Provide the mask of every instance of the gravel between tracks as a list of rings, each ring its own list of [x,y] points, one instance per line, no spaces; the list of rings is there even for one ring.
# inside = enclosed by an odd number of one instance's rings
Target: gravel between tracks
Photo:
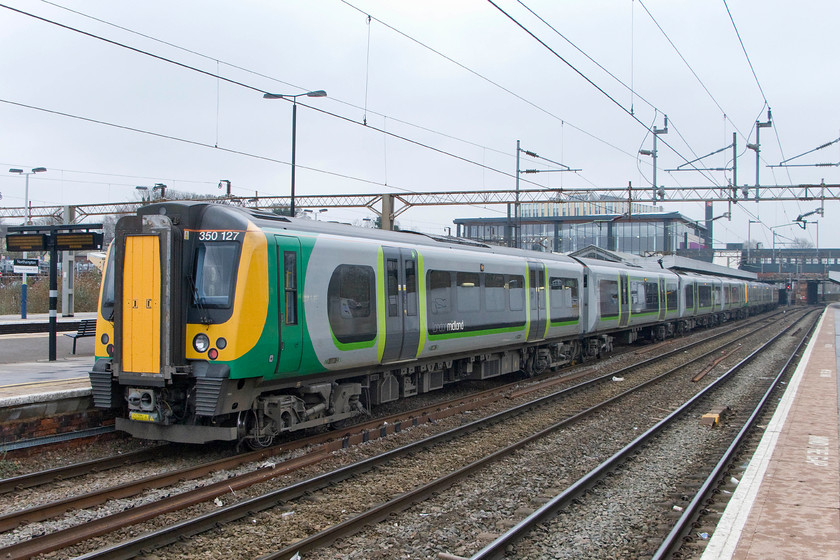
[[[583,469],[593,467],[607,451],[589,429],[575,426],[557,435],[561,443],[536,445],[534,450],[518,454],[508,473],[490,473],[477,482],[479,493],[466,501],[476,505],[454,511],[445,499],[440,503],[430,500],[401,516],[416,517],[418,521],[381,523],[371,530],[375,536],[344,539],[323,558],[339,558],[347,548],[347,557],[358,557],[359,549],[351,544],[357,538],[366,558],[430,557],[438,551],[445,550],[458,554],[477,549],[493,532],[498,533],[505,508],[515,510],[528,501],[521,497],[534,497],[538,504],[540,497],[575,480]],[[326,527],[365,505],[381,501],[412,487],[430,471],[452,467],[454,462],[467,461],[483,454],[482,445],[472,442],[437,458],[431,453],[413,464],[408,460],[397,467],[378,469],[367,484],[356,484],[356,490],[348,491],[346,486],[333,494],[321,493],[290,505],[287,511],[277,509],[257,515],[241,523],[200,536],[183,545],[175,545],[154,554],[154,558],[221,558],[254,556],[272,549],[266,546],[267,534],[278,535],[275,545],[299,538]],[[458,425],[479,416],[476,412],[407,430],[390,437],[336,453],[326,462],[222,498],[221,503],[249,497],[331,469]],[[81,553],[218,507],[212,501],[50,555],[62,558]],[[92,517],[138,505],[138,499],[112,501],[89,512],[74,512],[62,519],[28,526],[0,536],[2,543],[9,536],[15,541],[72,524],[84,517]],[[670,409],[680,400],[675,395],[659,403],[639,403],[641,414],[639,423],[624,414],[619,425],[605,431],[630,437],[659,414],[655,409]],[[482,510],[481,492],[493,496],[500,494],[498,484],[487,484],[486,480],[504,480],[510,476],[528,480],[530,484],[519,490],[505,482],[503,504]],[[231,473],[226,471],[201,480],[147,493],[142,498],[143,503],[196,486],[226,479]],[[583,366],[598,371],[640,359],[632,353]],[[394,547],[405,550],[406,542],[413,540],[424,545],[409,556],[400,556]],[[480,411],[484,416],[507,407],[511,403],[503,402]],[[539,414],[521,423],[523,431],[539,422]],[[389,408],[414,408],[418,401],[411,399]],[[75,493],[82,493],[90,482],[79,485],[68,481]],[[457,529],[454,521],[469,520],[467,530]],[[509,436],[501,429],[494,438],[498,444]],[[25,507],[18,495],[13,510]],[[175,463],[166,461],[165,470],[171,470]],[[236,471],[253,470],[252,464]],[[567,450],[558,454],[557,444]],[[372,539],[377,545],[370,549]],[[709,330],[699,336],[708,336]]]

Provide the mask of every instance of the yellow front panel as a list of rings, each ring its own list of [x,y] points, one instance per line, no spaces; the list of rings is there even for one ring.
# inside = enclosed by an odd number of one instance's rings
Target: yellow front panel
[[[133,372],[160,373],[160,359],[161,313],[160,306],[161,270],[159,240],[158,236],[127,236],[126,241],[123,276],[122,327],[122,351],[123,371]]]

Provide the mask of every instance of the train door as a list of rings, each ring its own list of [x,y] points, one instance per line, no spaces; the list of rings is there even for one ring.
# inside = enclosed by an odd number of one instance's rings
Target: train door
[[[667,297],[666,282],[665,278],[660,277],[658,281],[659,299],[659,311],[658,318],[660,321],[664,320],[667,312]]]
[[[547,319],[546,300],[546,293],[545,266],[541,263],[528,263],[529,271],[530,326],[527,339],[530,341],[543,339],[545,336]]]
[[[125,242],[122,282],[122,369],[127,372],[152,373],[160,373],[161,303],[161,276],[160,237],[153,235],[126,235]]]
[[[416,358],[420,337],[418,293],[418,268],[416,251],[403,248],[383,247],[385,282],[385,298],[386,336],[382,360],[384,362],[403,360]]]
[[[120,219],[114,242],[124,250],[115,252],[114,273],[115,304],[114,309],[115,331],[114,366],[117,374],[134,373],[170,380],[174,369],[175,342],[183,339],[176,320],[171,320],[172,310],[180,308],[177,292],[172,287],[181,280],[180,268],[175,261],[179,252],[172,222],[166,215],[141,216]]]
[[[303,327],[300,316],[303,287],[300,283],[301,276],[301,249],[299,239],[294,237],[275,235],[276,247],[277,276],[276,281],[279,341],[278,356],[275,373],[290,372],[298,370],[301,362]]]
[[[630,294],[628,273],[623,272],[619,272],[619,326],[624,327],[628,325],[630,320]]]

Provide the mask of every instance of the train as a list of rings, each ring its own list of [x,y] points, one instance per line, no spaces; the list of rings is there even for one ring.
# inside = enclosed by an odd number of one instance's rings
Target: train
[[[256,448],[270,445],[282,434],[323,426],[340,427],[372,407],[440,389],[463,380],[481,380],[521,372],[527,375],[609,354],[615,343],[665,339],[694,329],[768,310],[778,302],[778,290],[770,285],[739,279],[625,264],[489,245],[453,237],[356,227],[344,224],[293,218],[265,211],[209,202],[181,201],[150,204],[118,220],[105,265],[98,309],[94,364],[89,374],[95,407],[115,410],[116,428],[138,438],[198,444],[214,441],[236,441]]]

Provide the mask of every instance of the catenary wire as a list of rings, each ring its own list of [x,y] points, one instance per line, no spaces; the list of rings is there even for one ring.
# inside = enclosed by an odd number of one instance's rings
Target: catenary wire
[[[91,123],[165,139],[179,142],[200,147],[215,149],[224,152],[269,162],[289,165],[291,163],[278,159],[229,148],[220,147],[207,143],[141,129],[59,111],[44,108],[0,98],[1,103]],[[340,173],[303,165],[296,163],[296,167],[307,170],[336,177],[389,188],[411,194],[417,194],[415,190]],[[538,187],[545,188],[536,183],[525,181]],[[469,206],[484,208],[484,206],[471,204]]]
[[[755,80],[759,90],[766,105],[768,103],[762,87],[759,81],[756,73],[737,27],[726,0],[722,0],[725,8],[733,27],[744,54]]]
[[[511,90],[497,82],[487,77],[438,50],[424,43],[380,19],[373,16],[352,4],[346,0],[339,0],[344,4],[351,8],[368,17],[372,17],[374,21],[427,50],[441,57],[478,78],[509,94],[545,114],[573,128],[579,132],[620,152],[631,157],[635,157],[633,154],[575,125]]]
[[[541,39],[534,33],[492,0],[487,0],[489,3],[509,19],[517,26],[560,60],[593,87],[606,97],[622,111],[632,119],[652,133],[649,127],[628,109],[602,88]],[[679,158],[687,162],[689,161],[676,148],[666,141],[662,139],[662,143],[672,150]],[[694,168],[711,182],[719,186],[717,182],[712,178],[706,175],[700,169]]]
[[[282,80],[199,52],[111,22],[61,5],[47,0],[40,0],[41,2],[77,15],[129,33],[211,61],[220,63],[231,68],[299,90],[306,91],[306,88]],[[510,152],[486,146],[414,123],[383,114],[369,109],[366,102],[363,107],[331,96],[331,100],[348,107],[362,111],[364,115],[370,114],[389,119],[395,122],[466,144],[491,151],[501,155],[510,157]],[[620,149],[593,135],[588,135],[620,151]],[[375,18],[371,18],[379,23],[383,22]],[[394,29],[387,25],[383,23],[386,27]],[[362,121],[366,125],[366,118]],[[361,12],[358,8],[352,7]],[[582,130],[584,134],[589,134]]]
[[[576,50],[624,87],[632,93],[631,97],[636,97],[640,99],[655,111],[656,114],[664,113],[651,102],[625,83],[578,46],[558,30],[545,19],[528,6],[521,0],[517,0],[517,2]],[[662,28],[656,21],[647,9],[642,3],[642,6],[692,73],[726,118],[726,114],[720,105],[705,85]],[[697,154],[688,142],[683,134],[677,128],[671,120],[671,123],[680,138],[689,150],[696,158]],[[637,167],[641,174],[640,162],[637,154]],[[630,115],[635,114],[631,104]],[[643,140],[641,145],[650,133],[649,130]],[[733,122],[733,127],[737,128]]]
[[[180,62],[88,32],[27,12],[0,3],[1,7],[68,30],[73,31],[92,38],[101,40],[112,45],[124,48],[139,54],[146,55],[164,62],[168,62],[184,69],[191,70],[206,76],[225,81],[231,84],[264,94],[269,92],[257,87],[235,80]],[[349,123],[355,124],[433,151],[454,158],[463,162],[478,166],[514,179],[514,175],[455,154],[407,137],[390,132],[382,128],[374,127],[335,113],[298,102],[297,104]],[[521,181],[543,188],[540,184],[522,179]]]

